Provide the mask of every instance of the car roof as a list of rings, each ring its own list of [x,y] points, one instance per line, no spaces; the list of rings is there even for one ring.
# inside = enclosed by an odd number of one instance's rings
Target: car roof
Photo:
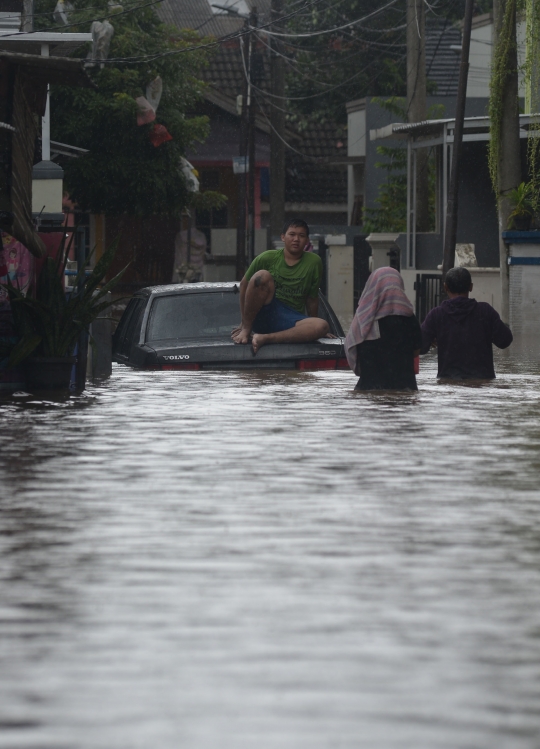
[[[149,296],[178,294],[193,293],[227,291],[238,291],[238,282],[202,282],[200,283],[176,284],[160,285],[148,287],[139,290],[135,295],[148,297]]]

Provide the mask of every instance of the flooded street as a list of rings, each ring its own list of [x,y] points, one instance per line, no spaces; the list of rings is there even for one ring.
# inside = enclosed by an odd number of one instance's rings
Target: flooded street
[[[496,354],[497,381],[479,388],[436,384],[434,358],[423,359],[418,394],[353,394],[356,378],[349,373],[138,372],[117,365],[110,381],[90,387],[83,396],[57,402],[6,397],[2,400],[0,534],[0,748],[13,749],[536,749],[540,744],[540,367],[536,357]]]

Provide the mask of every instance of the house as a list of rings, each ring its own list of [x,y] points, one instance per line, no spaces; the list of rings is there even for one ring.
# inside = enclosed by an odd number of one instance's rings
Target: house
[[[442,119],[418,123],[395,123],[370,132],[370,139],[374,142],[405,140],[408,151],[408,203],[411,207],[406,232],[397,234],[392,239],[400,251],[401,269],[409,295],[414,298],[414,283],[421,294],[415,296],[419,305],[425,285],[422,278],[440,275],[443,250],[450,157],[455,125],[455,119]],[[499,231],[497,211],[488,168],[487,150],[490,134],[490,120],[486,115],[466,118],[464,123],[463,150],[458,196],[459,208],[456,240],[458,244],[472,245],[478,267],[471,268],[477,299],[488,302],[500,310],[500,286]],[[426,143],[435,150],[441,167],[437,173],[436,196],[437,227],[433,233],[418,233],[415,228],[415,207],[412,199],[414,179],[414,160],[411,156],[417,148],[426,147]],[[528,127],[535,116],[522,113],[520,120],[522,179],[526,179]]]
[[[198,110],[210,118],[210,135],[205,143],[195,146],[186,156],[199,171],[202,189],[220,190],[228,197],[227,206],[223,209],[196,213],[196,227],[205,233],[210,248],[215,251],[212,242],[212,229],[237,229],[239,175],[234,175],[233,160],[240,156],[240,121],[237,98],[244,93],[245,75],[238,37],[224,40],[202,75],[208,87],[204,93],[204,101]],[[285,212],[288,217],[300,214],[312,225],[345,225],[347,218],[346,136],[337,125],[327,123],[317,127],[312,126],[301,134],[289,125],[284,136],[287,144]],[[250,0],[215,2],[208,0],[190,0],[186,3],[164,0],[158,11],[163,21],[181,28],[191,28],[202,34],[210,34],[222,38],[240,31],[244,22],[242,17],[234,16],[236,10],[246,17],[255,4]],[[271,89],[268,46],[259,41],[256,54],[257,78],[257,110],[255,118],[256,136],[255,228],[264,231],[269,225],[269,189],[270,137],[269,106],[263,94]],[[270,20],[270,4],[265,0],[257,5],[260,26]],[[263,240],[258,246],[264,249],[268,240]]]
[[[27,106],[18,103],[12,115],[17,120],[16,131],[13,137],[13,167],[14,177],[12,191],[15,205],[13,230],[20,236],[23,243],[36,257],[45,253],[44,241],[38,237],[31,224],[35,224],[43,232],[62,226],[64,218],[62,211],[62,188],[63,170],[51,160],[50,139],[50,117],[48,83],[61,83],[65,85],[92,86],[91,82],[84,72],[80,61],[69,59],[73,52],[83,44],[92,40],[91,33],[32,31],[32,18],[25,19],[25,31],[20,31],[23,20],[23,0],[0,0],[0,54],[8,67],[5,71],[6,75],[14,75],[16,81],[33,78],[33,88],[28,79],[24,85],[24,92],[18,93],[18,82],[15,87],[14,102],[25,100]],[[34,114],[40,114],[42,121],[41,132],[42,159],[27,175],[28,163],[32,166],[35,140],[38,133]],[[30,209],[27,205],[29,194],[33,204]],[[21,203],[23,192],[25,196],[24,210]],[[19,158],[19,147],[24,155]],[[24,139],[24,144],[19,143],[19,139]],[[29,189],[29,180],[34,182]]]

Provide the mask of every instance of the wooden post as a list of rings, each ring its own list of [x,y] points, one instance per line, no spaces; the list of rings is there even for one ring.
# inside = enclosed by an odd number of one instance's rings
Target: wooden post
[[[469,62],[469,56],[474,0],[466,0],[458,89],[451,169],[444,243],[442,275],[443,281],[449,269],[454,266],[458,211],[458,184],[464,125],[467,86]]]

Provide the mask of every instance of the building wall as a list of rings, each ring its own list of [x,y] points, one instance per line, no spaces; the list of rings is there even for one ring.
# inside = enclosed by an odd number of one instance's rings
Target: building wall
[[[493,25],[492,14],[485,14],[474,19],[471,35],[471,42],[469,60],[470,65],[467,89],[467,97],[489,97],[489,89],[490,73],[493,45]],[[521,98],[525,96],[524,74],[522,68],[525,61],[525,44],[526,24],[524,19],[518,22],[517,26],[519,81],[519,94]]]

